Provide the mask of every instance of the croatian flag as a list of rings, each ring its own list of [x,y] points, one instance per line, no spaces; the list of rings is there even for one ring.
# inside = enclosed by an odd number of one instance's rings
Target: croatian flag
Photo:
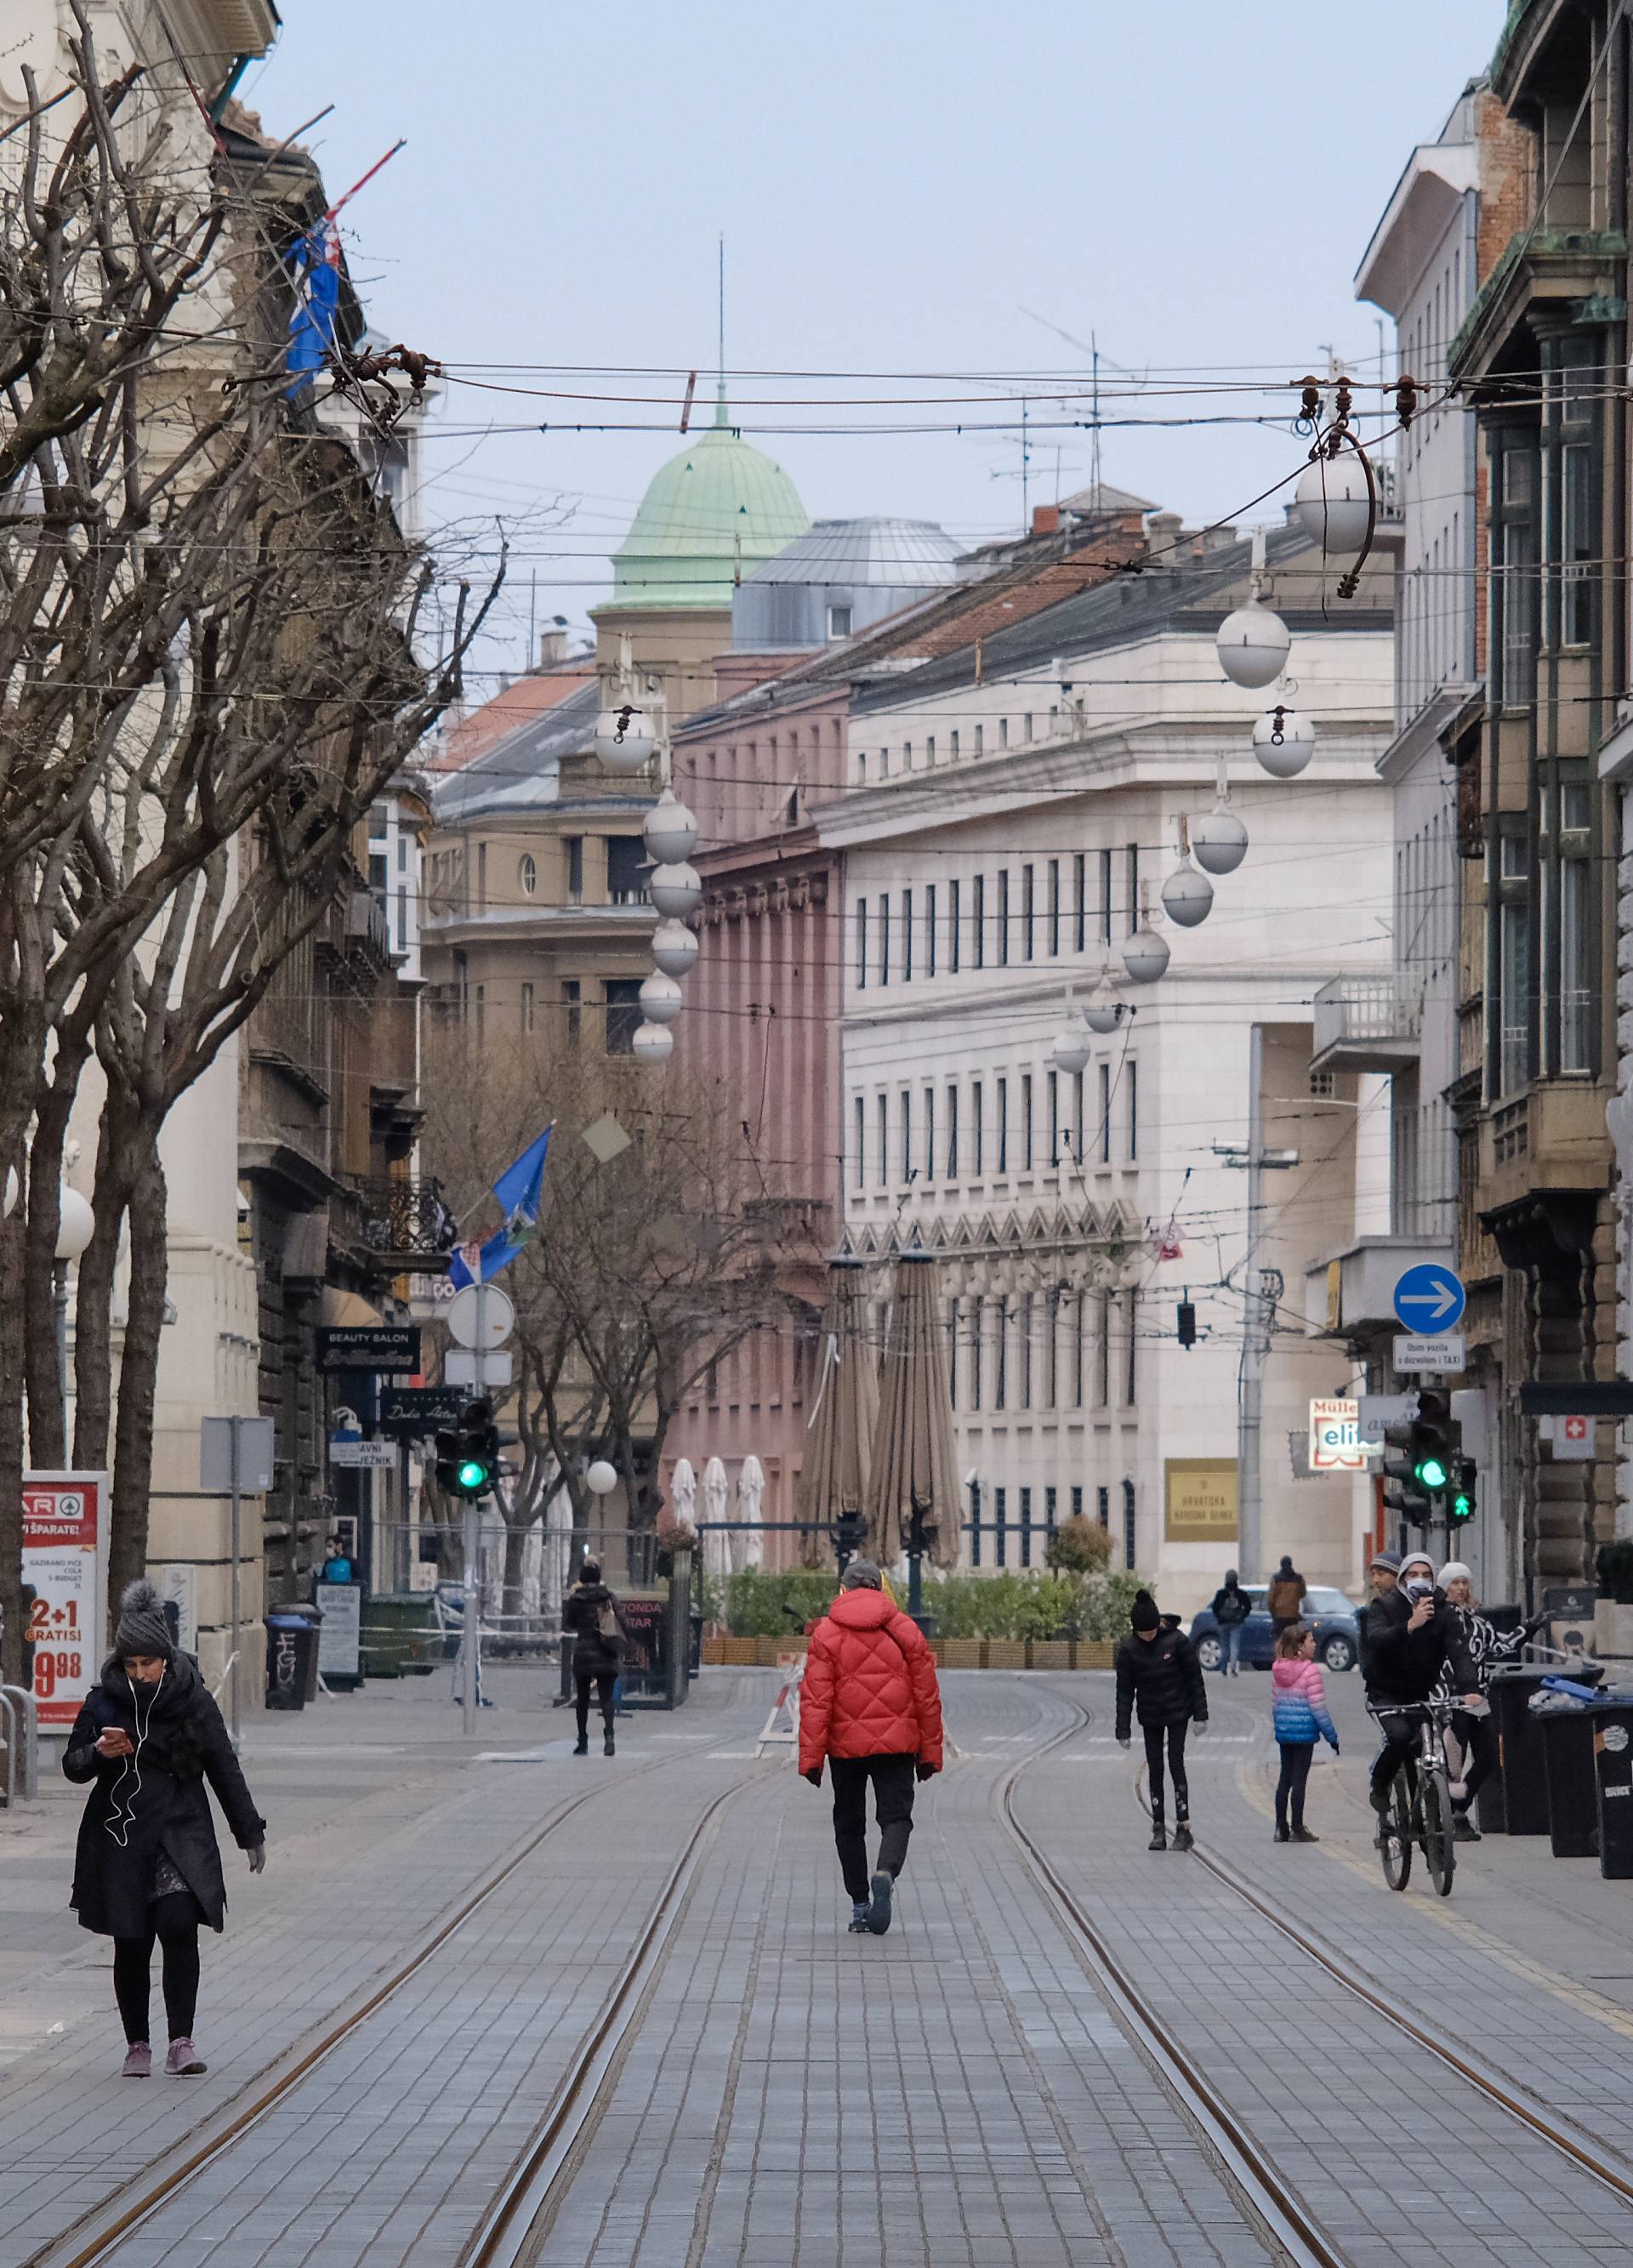
[[[468,1245],[457,1248],[449,1264],[448,1279],[457,1291],[477,1282],[491,1281],[526,1245],[537,1222],[542,1198],[542,1184],[552,1128],[548,1127],[493,1183],[493,1192],[504,1217],[502,1227],[474,1250]]]

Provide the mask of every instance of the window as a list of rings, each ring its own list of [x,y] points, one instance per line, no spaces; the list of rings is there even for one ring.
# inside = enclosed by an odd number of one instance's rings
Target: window
[[[1132,1478],[1125,1477],[1122,1483],[1124,1543],[1124,1558],[1126,1569],[1135,1569],[1137,1537],[1134,1484]]]
[[[960,733],[955,728],[950,734],[950,754],[952,760],[957,761],[960,755]]]
[[[1087,909],[1086,853],[1077,853],[1074,858],[1074,948],[1079,954],[1086,951],[1087,935]]]
[[[1001,1176],[1008,1173],[1008,1117],[1007,1108],[1008,1079],[1001,1077],[995,1082],[996,1133],[996,1171]]]
[[[1131,1286],[1127,1294],[1127,1315],[1125,1351],[1126,1364],[1124,1400],[1128,1406],[1133,1407],[1136,1402],[1137,1314],[1137,1292]]]
[[[956,1411],[958,1407],[958,1359],[961,1300],[955,1295],[949,1302],[947,1372],[950,1403]]]
[[[1582,1072],[1592,1070],[1593,976],[1592,870],[1588,829],[1589,798],[1585,786],[1566,785],[1560,788],[1561,820],[1558,872],[1559,965],[1557,1064],[1560,1072]]]
[[[1130,1059],[1126,1062],[1123,1075],[1127,1089],[1127,1159],[1130,1163],[1136,1162],[1138,1155],[1138,1085],[1137,1063]]]
[[[522,895],[530,897],[536,894],[537,884],[537,871],[536,860],[531,853],[524,853],[519,861],[518,876],[519,885]]]
[[[1104,1529],[1109,1529],[1110,1489],[1105,1486],[1098,1486],[1096,1491],[1097,1505],[1097,1514],[1099,1526]]]
[[[860,1096],[855,1097],[853,1110],[854,1131],[854,1152],[853,1174],[853,1187],[860,1192],[865,1186],[865,1141],[866,1115],[864,1100]]]
[[[1085,1161],[1084,1144],[1085,1135],[1085,1071],[1080,1071],[1074,1074],[1074,1107],[1072,1154],[1080,1169]]]
[[[1491,1039],[1493,1086],[1496,1098],[1517,1094],[1531,1076],[1531,971],[1529,880],[1529,843],[1522,833],[1504,833],[1497,843],[1497,905],[1495,983]]]
[[[1592,564],[1594,549],[1591,447],[1585,443],[1572,443],[1561,450],[1561,640],[1563,644],[1578,645],[1591,643],[1593,588]]]
[[[1141,917],[1140,894],[1139,844],[1132,843],[1127,846],[1126,858],[1127,895],[1127,932],[1132,935],[1138,930]]]
[[[575,905],[581,902],[583,891],[583,837],[575,836],[565,837],[567,865],[567,895],[569,902]]]
[[[1031,1173],[1034,1164],[1033,1080],[1031,1073],[1022,1074],[1021,1085],[1022,1128],[1023,1131],[1023,1171]]]
[[[1047,889],[1048,953],[1051,957],[1058,957],[1060,951],[1061,904],[1060,896],[1060,871],[1059,858],[1051,858],[1047,864]]]
[[[945,1174],[948,1181],[957,1181],[959,1171],[958,1111],[959,1090],[957,1081],[949,1081],[946,1087],[946,1134]]]
[[[1025,1409],[1031,1407],[1034,1311],[1034,1295],[1029,1291],[1022,1296],[1019,1312],[1018,1407]],[[1028,1504],[1030,1491],[1023,1493],[1023,1507]]]
[[[936,760],[936,743],[935,736],[929,736],[927,740],[927,765],[933,768]]]
[[[876,1176],[879,1186],[885,1187],[889,1182],[888,1099],[882,1092],[876,1098]]]
[[[640,980],[635,979],[604,980],[606,1018],[606,1052],[610,1057],[632,1054],[634,1036],[643,1020],[639,1004]]]
[[[636,835],[606,837],[607,902],[616,905],[633,905],[646,902],[647,895],[645,869],[648,859],[643,837]]]
[[[982,1408],[982,1375],[985,1301],[978,1294],[972,1301],[967,1377],[968,1384],[968,1406],[974,1412]]]
[[[383,902],[388,881],[388,863],[384,852],[370,855],[368,864],[370,889]]]
[[[1110,1376],[1110,1354],[1112,1305],[1110,1293],[1103,1291],[1098,1296],[1097,1306],[1096,1407],[1105,1408],[1111,1399]]]
[[[971,1167],[972,1177],[979,1180],[984,1173],[983,1142],[984,1130],[982,1084],[978,1079],[971,1083],[970,1123],[972,1152]]]
[[[1029,743],[1032,740],[1033,734],[1033,715],[1029,712],[1023,716],[1023,741]]]
[[[901,952],[903,981],[910,983],[913,977],[913,892],[909,889],[903,891],[901,905]]]
[[[1046,1296],[1044,1303],[1044,1319],[1046,1336],[1046,1403],[1052,1410],[1057,1405],[1059,1381],[1059,1316],[1060,1293],[1058,1285]],[[1051,1490],[1048,1496],[1049,1511],[1047,1525],[1054,1525],[1053,1506],[1054,1491]]]
[[[1025,864],[1022,871],[1022,929],[1023,959],[1029,963],[1035,958],[1035,870],[1032,865]]]
[[[565,980],[563,990],[566,1008],[567,1035],[570,1042],[577,1042],[581,1027],[581,985],[578,980]]]
[[[485,984],[479,983],[475,986],[475,1018],[477,1036],[479,1046],[483,1043],[485,1036]]]
[[[1084,1491],[1082,1485],[1072,1485],[1070,1491],[1070,1517],[1074,1520],[1083,1518],[1083,1505]]]
[[[1108,945],[1112,942],[1113,930],[1112,894],[1112,853],[1109,848],[1099,852],[1100,884],[1100,932],[1103,941]]]
[[[532,1033],[535,1028],[535,987],[533,983],[525,981],[521,984],[520,1012],[520,1027],[524,1035]]]
[[[935,884],[927,886],[925,893],[925,961],[927,976],[933,977],[937,974],[937,891]]]
[[[1110,1062],[1103,1061],[1098,1065],[1099,1128],[1098,1148],[1100,1163],[1109,1165],[1111,1161],[1111,1108],[1112,1089]]]
[[[1009,958],[1009,873],[1007,868],[1001,871],[998,876],[997,923],[998,966],[1008,966]]]
[[[1007,749],[1009,746],[1009,720],[1006,716],[999,720],[999,743],[1001,750]]]
[[[1073,1405],[1081,1409],[1084,1403],[1086,1296],[1081,1292],[1075,1295],[1075,1303],[1073,1351],[1073,1369],[1074,1373]]]
[[[868,983],[868,909],[865,899],[858,899],[855,910],[856,961],[856,978],[858,989],[866,989]]]
[[[948,886],[949,966],[951,973],[958,973],[961,964],[960,908],[961,888],[958,880],[951,880]]]
[[[1058,1169],[1060,1160],[1059,1112],[1059,1074],[1052,1069],[1046,1075],[1049,1158],[1050,1167]]]
[[[982,725],[978,723],[973,729],[973,755],[979,758],[984,754],[984,729]]]
[[[979,969],[985,966],[985,911],[986,883],[984,875],[977,875],[973,880],[972,892],[972,956],[973,968]]]
[[[1023,1568],[1030,1567],[1031,1563],[1032,1515],[1031,1507],[1032,1490],[1023,1485],[1019,1491],[1020,1506],[1020,1563]]]
[[[878,985],[885,988],[890,983],[890,911],[889,896],[882,895],[878,902]]]
[[[488,904],[487,869],[488,864],[488,844],[484,842],[479,844],[477,853],[477,903],[479,910],[485,910]]]
[[[936,1172],[935,1137],[935,1091],[933,1086],[926,1086],[923,1095],[924,1123],[923,1134],[923,1177],[927,1182],[935,1182]]]
[[[1006,1299],[1001,1298],[995,1306],[994,1322],[994,1357],[993,1407],[997,1411],[1008,1407],[1009,1311]]]
[[[1500,464],[1491,533],[1491,653],[1496,681],[1495,696],[1504,705],[1523,705],[1534,699],[1535,687],[1538,537],[1536,511],[1538,459],[1533,433],[1520,430],[1493,437]]]
[[[903,747],[903,772],[911,772],[913,766],[913,749],[911,742],[905,742]]]
[[[1007,1561],[1007,1489],[996,1486],[994,1491],[994,1524],[995,1564],[1001,1568]]]
[[[842,639],[850,636],[852,631],[853,608],[848,605],[830,605],[827,609],[827,636],[830,640]]]
[[[905,1185],[910,1185],[913,1178],[913,1169],[912,1152],[912,1124],[911,1090],[904,1089],[900,1091],[900,1180]]]

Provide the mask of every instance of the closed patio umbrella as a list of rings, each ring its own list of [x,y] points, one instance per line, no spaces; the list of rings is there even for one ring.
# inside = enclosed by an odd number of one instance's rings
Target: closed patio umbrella
[[[948,1366],[949,1354],[939,1314],[936,1267],[933,1256],[916,1248],[900,1253],[880,1371],[880,1408],[867,1498],[868,1549],[883,1566],[906,1553],[910,1560],[910,1614],[919,1611],[920,1562],[927,1552],[939,1568],[956,1567],[959,1557],[960,1504]]]
[[[849,1535],[860,1540],[866,1512],[866,1496],[878,1405],[878,1384],[875,1363],[863,1342],[861,1284],[864,1263],[848,1255],[830,1262],[830,1297],[824,1322],[816,1389],[798,1487],[798,1518],[809,1523],[801,1537],[801,1563],[812,1570],[825,1564],[831,1542]]]

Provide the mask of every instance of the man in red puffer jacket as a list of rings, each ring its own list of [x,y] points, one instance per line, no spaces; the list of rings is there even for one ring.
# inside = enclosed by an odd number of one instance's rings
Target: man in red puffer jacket
[[[800,1770],[812,1786],[820,1786],[824,1758],[832,1775],[834,1834],[845,1883],[853,1905],[850,1931],[883,1934],[890,1927],[894,1882],[902,1869],[912,1830],[915,1778],[927,1781],[943,1767],[942,1715],[935,1659],[920,1629],[883,1594],[880,1569],[871,1561],[855,1557],[846,1569],[838,1599],[812,1631],[800,1707]],[[878,1867],[868,1884],[865,1798],[871,1779],[881,1838]]]

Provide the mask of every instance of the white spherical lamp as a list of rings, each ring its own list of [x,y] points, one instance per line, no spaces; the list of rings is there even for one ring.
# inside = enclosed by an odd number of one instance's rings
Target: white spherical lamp
[[[656,805],[646,815],[643,823],[643,836],[649,856],[657,864],[678,864],[688,860],[698,845],[699,832],[694,814],[666,788]]]
[[[1190,821],[1188,830],[1191,849],[1197,864],[1211,875],[1224,875],[1235,871],[1245,857],[1249,840],[1246,828],[1227,799],[1223,797],[1211,813]]]
[[[655,971],[642,983],[638,998],[643,1016],[649,1024],[666,1026],[674,1022],[681,1012],[683,998],[681,986],[675,979],[661,971]]]
[[[1267,774],[1279,779],[1289,779],[1304,770],[1313,756],[1317,735],[1313,722],[1297,712],[1279,708],[1259,720],[1252,734],[1254,756]]]
[[[697,961],[700,948],[696,934],[680,920],[665,920],[654,928],[652,941],[653,957],[656,967],[667,976],[677,978],[686,975]]]
[[[615,1467],[606,1459],[597,1459],[590,1463],[585,1473],[586,1485],[592,1493],[599,1497],[608,1496],[617,1485],[617,1476]]]
[[[666,1061],[673,1052],[675,1039],[672,1028],[667,1024],[643,1022],[636,1030],[632,1042],[632,1051],[635,1058],[646,1064],[658,1064]]]
[[[601,711],[594,738],[595,753],[608,770],[621,775],[632,775],[646,769],[657,747],[657,735],[650,715],[631,704],[622,704]]]
[[[1194,928],[1206,919],[1214,903],[1214,887],[1206,875],[1185,859],[1164,882],[1161,895],[1164,913],[1179,927]]]
[[[58,1262],[77,1262],[89,1246],[94,1233],[95,1221],[92,1206],[83,1196],[65,1185],[60,1189],[59,1222],[55,1256]]]
[[[1162,976],[1169,965],[1170,953],[1164,940],[1149,927],[1149,923],[1143,923],[1123,947],[1122,959],[1129,978],[1138,983],[1154,983]]]
[[[1087,1065],[1092,1051],[1091,1036],[1088,1027],[1075,1013],[1057,1035],[1053,1046],[1052,1061],[1057,1070],[1068,1075],[1081,1072]]]
[[[1255,600],[1228,615],[1216,636],[1218,661],[1227,678],[1243,688],[1260,688],[1272,682],[1284,672],[1290,647],[1290,634],[1280,616],[1260,601]]]
[[[658,913],[666,919],[681,919],[694,911],[702,900],[702,881],[690,863],[662,864],[654,868],[648,880],[648,895]]]
[[[1345,450],[1335,458],[1317,457],[1298,481],[1294,504],[1299,520],[1312,541],[1326,554],[1348,556],[1358,552],[1366,536],[1371,512],[1366,475],[1356,456]]]
[[[1126,1004],[1114,998],[1108,989],[1092,998],[1084,1012],[1084,1020],[1091,1031],[1101,1035],[1109,1035],[1116,1030],[1127,1012]]]

